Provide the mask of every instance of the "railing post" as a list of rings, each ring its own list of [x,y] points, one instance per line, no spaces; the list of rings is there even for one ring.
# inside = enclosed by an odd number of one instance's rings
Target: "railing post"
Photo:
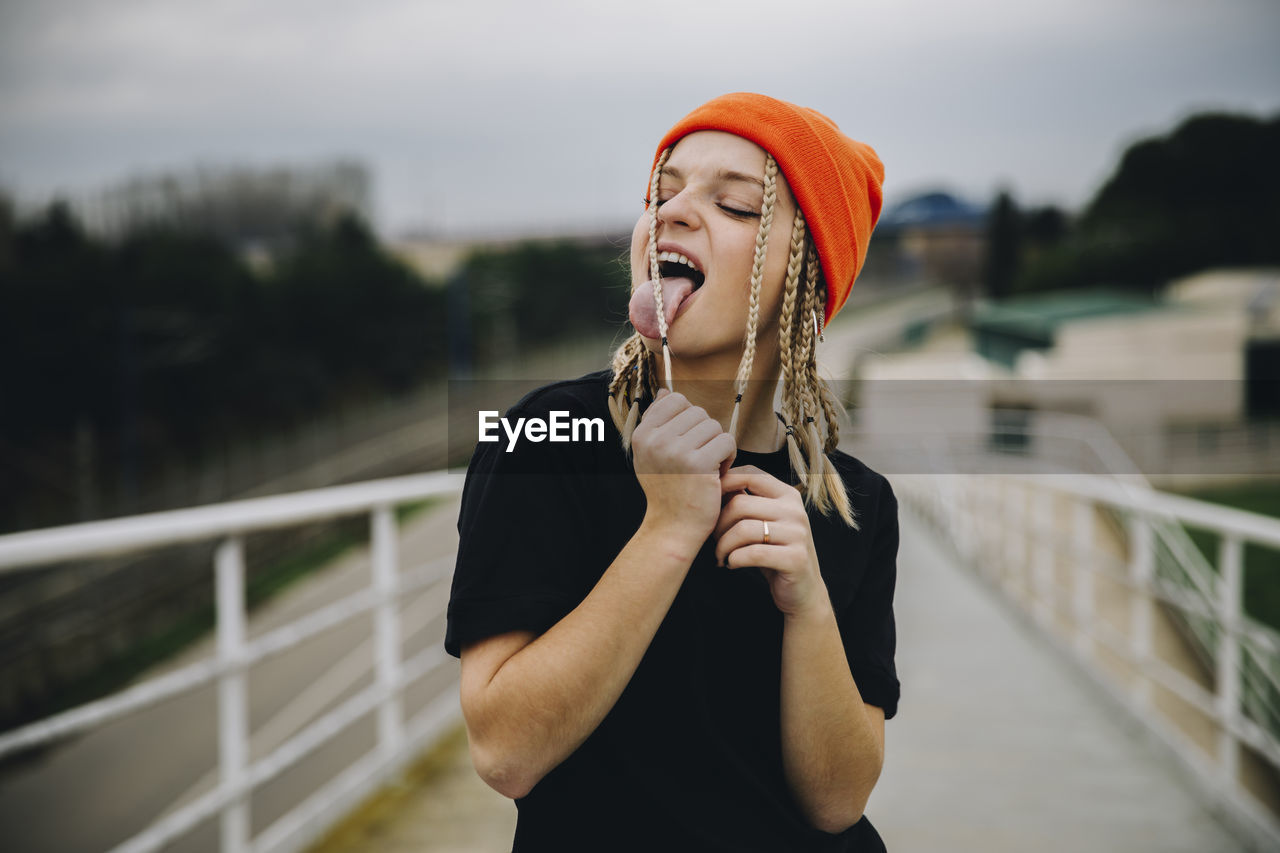
[[[1032,499],[1032,512],[1029,517],[1028,531],[1034,542],[1032,576],[1034,593],[1033,613],[1044,628],[1052,631],[1054,614],[1053,575],[1055,520],[1053,514],[1053,493],[1046,487],[1040,486]]]
[[[1095,510],[1090,500],[1082,498],[1075,501],[1073,519],[1074,597],[1074,606],[1076,629],[1076,647],[1081,656],[1088,659],[1092,652],[1092,636],[1095,604],[1093,560],[1094,556]]]
[[[1220,540],[1219,560],[1220,582],[1217,601],[1218,617],[1221,633],[1217,650],[1217,701],[1220,726],[1219,747],[1220,782],[1228,791],[1238,784],[1238,747],[1235,733],[1239,726],[1240,702],[1240,674],[1241,664],[1240,645],[1241,613],[1243,601],[1243,551],[1241,539],[1225,533]]]
[[[958,534],[959,524],[959,505],[954,484],[950,479],[943,479],[945,475],[941,473],[933,473],[932,478],[936,485],[939,493],[942,527],[948,541],[959,550]]]
[[[1020,561],[1019,554],[1022,538],[1025,534],[1025,522],[1015,486],[1011,478],[1002,477],[1002,492],[1005,506],[1002,515],[1006,520],[1006,535],[1002,550],[1002,563],[1000,572],[1003,587],[1010,598],[1016,599],[1021,572],[1018,567]]]
[[[1128,517],[1130,556],[1129,560],[1131,631],[1130,642],[1131,656],[1136,672],[1133,694],[1134,700],[1141,709],[1149,708],[1151,701],[1152,683],[1147,671],[1152,649],[1154,593],[1154,529],[1148,516],[1141,510],[1135,510]]]
[[[246,675],[243,664],[245,633],[244,561],[242,539],[232,536],[218,546],[215,558],[217,620],[217,645],[220,670],[218,689],[220,786],[225,794],[221,817],[221,853],[242,853],[249,848],[249,800],[245,786],[249,743]]]
[[[373,583],[377,599],[375,614],[375,647],[377,680],[381,690],[378,715],[378,748],[385,757],[393,756],[400,748],[403,738],[403,712],[399,686],[401,667],[397,565],[398,553],[397,525],[394,510],[387,504],[373,509],[371,520],[372,560]]]
[[[996,474],[977,474],[981,478],[981,548],[982,570],[988,581],[997,585],[1000,578],[1001,531],[1004,526],[997,521],[1002,518],[1000,481]]]
[[[959,553],[966,564],[973,565],[976,561],[976,526],[981,518],[976,503],[976,496],[971,477],[953,473],[951,477],[953,504],[950,509],[953,533]]]

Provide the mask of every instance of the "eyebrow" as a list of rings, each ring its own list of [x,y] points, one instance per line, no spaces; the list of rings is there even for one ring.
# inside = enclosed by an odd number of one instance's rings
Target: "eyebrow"
[[[732,170],[721,169],[714,173],[714,178],[721,181],[740,182],[750,183],[763,190],[764,184],[762,179]],[[684,180],[684,175],[679,169],[668,166],[664,166],[662,173],[678,180]]]

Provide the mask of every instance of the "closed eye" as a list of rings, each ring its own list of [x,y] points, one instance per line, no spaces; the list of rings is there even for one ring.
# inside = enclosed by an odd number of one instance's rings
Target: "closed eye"
[[[759,218],[761,214],[757,211],[737,208],[730,205],[722,204],[717,204],[718,207],[730,215],[741,218]],[[643,202],[646,208],[652,203],[659,208],[669,199],[658,198],[656,201],[649,197],[644,197]]]

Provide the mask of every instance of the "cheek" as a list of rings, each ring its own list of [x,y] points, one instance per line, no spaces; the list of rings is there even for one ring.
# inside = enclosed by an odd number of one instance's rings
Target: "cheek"
[[[632,234],[630,256],[632,289],[637,287],[649,278],[648,271],[649,271],[647,251],[649,216],[647,211],[640,215]]]

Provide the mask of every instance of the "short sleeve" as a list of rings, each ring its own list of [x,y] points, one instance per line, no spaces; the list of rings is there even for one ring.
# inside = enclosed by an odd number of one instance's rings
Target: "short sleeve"
[[[864,702],[883,708],[887,720],[896,714],[901,691],[895,667],[896,631],[893,602],[896,580],[896,564],[899,545],[898,502],[888,480],[881,478],[883,484],[877,505],[874,532],[869,548],[868,562],[862,582],[840,618],[842,636],[853,677]]]
[[[479,443],[468,470],[458,520],[460,538],[447,615],[445,649],[451,655],[460,656],[463,645],[517,629],[542,633],[566,615],[586,595],[565,557],[565,549],[579,545],[589,527],[583,520],[582,480],[574,476],[579,463],[567,444],[521,442],[510,452],[505,441]]]

